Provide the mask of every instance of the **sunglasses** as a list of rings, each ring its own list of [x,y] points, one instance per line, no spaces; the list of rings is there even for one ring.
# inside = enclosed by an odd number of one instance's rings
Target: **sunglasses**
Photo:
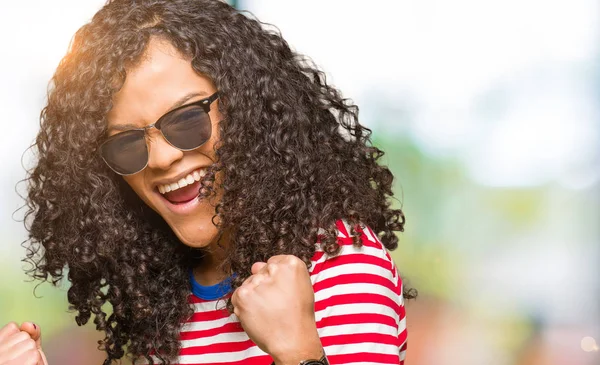
[[[146,130],[153,128],[158,129],[169,144],[178,149],[184,151],[193,150],[201,146],[211,138],[211,121],[209,116],[210,106],[218,97],[218,92],[207,98],[175,108],[159,118],[155,123],[142,128],[130,129],[107,138],[101,145],[99,151],[101,156],[107,165],[115,172],[120,175],[131,175],[140,172],[147,166],[149,157],[146,139]]]

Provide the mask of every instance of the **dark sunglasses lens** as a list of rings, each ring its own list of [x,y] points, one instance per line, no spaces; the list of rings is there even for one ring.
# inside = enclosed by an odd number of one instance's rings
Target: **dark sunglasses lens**
[[[180,149],[187,150],[195,149],[203,144],[210,139],[211,133],[211,124],[209,116],[201,106],[195,105],[188,106],[174,111],[165,117],[160,123],[160,129],[166,139],[174,146]]]
[[[101,154],[106,163],[110,167],[116,172],[123,175],[129,175],[140,171],[147,165],[148,155],[146,144],[144,131],[135,130],[120,133],[112,137],[102,144],[101,149]]]

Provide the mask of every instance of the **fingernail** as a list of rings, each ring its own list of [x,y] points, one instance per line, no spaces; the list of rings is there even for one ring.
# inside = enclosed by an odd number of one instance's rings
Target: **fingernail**
[[[35,323],[32,323],[34,327],[34,329],[38,330],[37,329],[37,327]]]

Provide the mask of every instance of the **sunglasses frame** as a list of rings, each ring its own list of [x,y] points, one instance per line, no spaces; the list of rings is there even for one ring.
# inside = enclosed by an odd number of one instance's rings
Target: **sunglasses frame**
[[[163,133],[161,129],[161,122],[170,115],[184,108],[197,105],[202,107],[207,115],[212,126],[212,123],[209,113],[213,102],[219,98],[219,93],[217,92],[208,97],[198,101],[182,105],[176,108],[175,108],[164,114],[154,123],[141,128],[132,128],[109,137],[100,145],[98,152],[103,160],[110,169],[119,175],[124,176],[128,176],[136,174],[144,170],[147,166],[149,162],[148,147],[146,142],[146,148],[147,156],[145,165],[137,171],[132,173],[124,174],[117,171],[107,162],[102,153],[103,147],[109,142],[117,138],[121,133],[125,133],[131,131],[143,131],[145,140],[147,130],[153,128],[158,129],[167,143],[173,147],[182,151],[190,151],[198,148],[205,144],[208,140],[196,147],[188,149],[179,148],[172,143]]]

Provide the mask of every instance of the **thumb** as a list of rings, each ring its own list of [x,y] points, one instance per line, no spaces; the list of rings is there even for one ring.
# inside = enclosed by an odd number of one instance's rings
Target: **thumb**
[[[38,348],[41,348],[41,329],[39,326],[32,322],[23,322],[20,327],[20,330],[28,333],[31,337],[36,343]]]
[[[41,347],[41,328],[33,322],[25,322],[20,325],[20,330],[28,333],[35,342],[42,358],[42,365],[48,365],[48,363],[44,353]]]
[[[263,267],[267,265],[267,263],[263,262],[257,262],[253,264],[251,268],[251,273],[254,275],[258,273]]]

